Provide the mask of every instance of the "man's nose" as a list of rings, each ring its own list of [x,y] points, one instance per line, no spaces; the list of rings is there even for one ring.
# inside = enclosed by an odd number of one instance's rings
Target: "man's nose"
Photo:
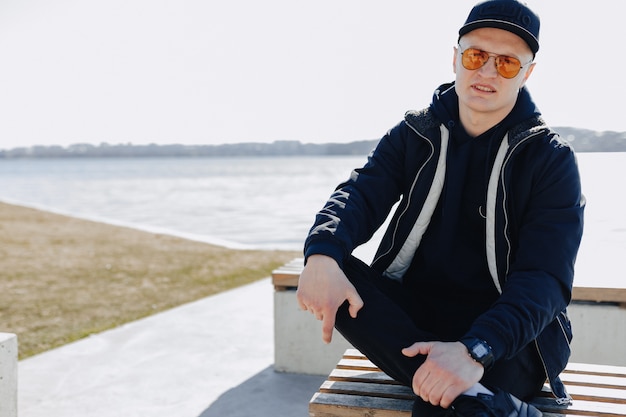
[[[480,68],[481,74],[482,75],[486,77],[496,77],[498,76],[496,60],[496,57],[492,56],[489,56],[488,61]]]

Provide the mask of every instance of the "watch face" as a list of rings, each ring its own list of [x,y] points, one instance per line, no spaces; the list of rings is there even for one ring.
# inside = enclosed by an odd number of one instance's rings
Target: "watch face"
[[[481,343],[477,343],[472,349],[474,353],[477,357],[481,358],[487,355],[489,352],[487,348],[484,344]]]

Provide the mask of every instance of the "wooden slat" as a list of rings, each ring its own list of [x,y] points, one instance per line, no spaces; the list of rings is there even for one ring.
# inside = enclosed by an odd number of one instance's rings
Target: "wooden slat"
[[[593,364],[573,363],[569,363],[566,367],[565,372],[570,373],[576,373],[589,374],[611,376],[617,376],[626,378],[626,366],[616,366]]]
[[[272,272],[272,282],[276,290],[283,290],[297,288],[298,284],[299,276],[303,268],[304,260],[303,258],[296,258]]]
[[[542,411],[543,417],[568,417],[567,415],[562,413],[558,413],[546,412],[544,411],[543,413]]]
[[[410,417],[413,401],[354,395],[338,394],[316,393],[311,400],[309,407],[309,413],[310,417],[350,417],[370,415],[374,415],[377,417]],[[370,413],[366,414],[366,410],[376,409],[375,413]]]
[[[381,370],[368,360],[366,359],[350,359],[342,358],[338,363],[336,367],[339,369],[350,369],[370,371],[379,371]]]
[[[626,404],[626,390],[622,389],[608,388],[602,388],[579,385],[569,385],[565,384],[567,391],[574,400],[596,401],[613,403],[618,404]],[[546,384],[541,393],[537,396],[540,397],[554,399],[548,384]]]
[[[371,396],[385,398],[392,398],[414,400],[415,396],[410,388],[402,385],[381,384],[368,382],[367,383],[361,382],[331,381],[326,380],[322,385],[319,390],[321,392],[342,394]]]
[[[368,360],[364,354],[362,353],[357,349],[351,348],[347,348],[342,357],[345,359],[361,359]]]
[[[365,382],[383,384],[401,385],[396,381],[381,371],[369,371],[346,369],[334,369],[330,374],[328,379],[332,381],[342,381]]]
[[[566,385],[566,388],[569,394],[576,400],[596,401],[603,402],[609,402],[619,404],[626,404],[626,390],[622,389],[608,388],[602,388],[577,385]]]
[[[622,404],[616,404],[601,402],[578,400],[574,400],[572,405],[568,405],[566,409],[562,406],[558,406],[553,400],[545,398],[536,398],[532,403],[543,411],[548,412],[561,413],[567,415],[571,415],[607,417],[622,417],[626,415],[626,405]]]
[[[626,389],[626,378],[617,376],[616,377],[600,375],[572,373],[564,372],[559,376],[565,385],[570,385],[587,386],[607,388]]]
[[[284,290],[297,288],[298,278],[291,275],[287,275],[280,271],[276,271],[272,273],[272,282],[276,290],[282,291]]]
[[[621,305],[626,307],[626,288],[609,288],[587,287],[574,287],[573,290],[572,299],[578,301],[606,302],[622,304]]]

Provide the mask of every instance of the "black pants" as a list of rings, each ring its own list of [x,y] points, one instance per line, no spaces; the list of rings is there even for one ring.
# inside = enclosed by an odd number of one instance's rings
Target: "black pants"
[[[349,316],[347,301],[340,309],[337,314],[335,327],[350,343],[387,374],[404,385],[411,386],[413,376],[417,369],[424,361],[425,357],[421,355],[411,358],[404,356],[400,351],[416,342],[441,340],[437,336],[421,330],[417,327],[408,313],[411,300],[400,283],[383,277],[358,259],[352,257],[344,263],[344,273],[356,288],[364,303],[364,307],[359,311],[356,320]],[[481,381],[486,386],[499,388],[524,400],[528,400],[538,393],[546,379],[540,360],[534,346],[530,344],[513,358],[506,360],[499,360],[483,377]]]

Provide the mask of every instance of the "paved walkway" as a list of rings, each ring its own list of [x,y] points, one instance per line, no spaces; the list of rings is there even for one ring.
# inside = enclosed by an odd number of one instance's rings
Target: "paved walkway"
[[[19,363],[18,407],[20,417],[135,417],[171,417],[308,416],[307,402],[325,377],[278,373],[273,370],[274,353],[273,326],[273,288],[269,278],[246,286],[197,301],[120,327],[27,359]]]

